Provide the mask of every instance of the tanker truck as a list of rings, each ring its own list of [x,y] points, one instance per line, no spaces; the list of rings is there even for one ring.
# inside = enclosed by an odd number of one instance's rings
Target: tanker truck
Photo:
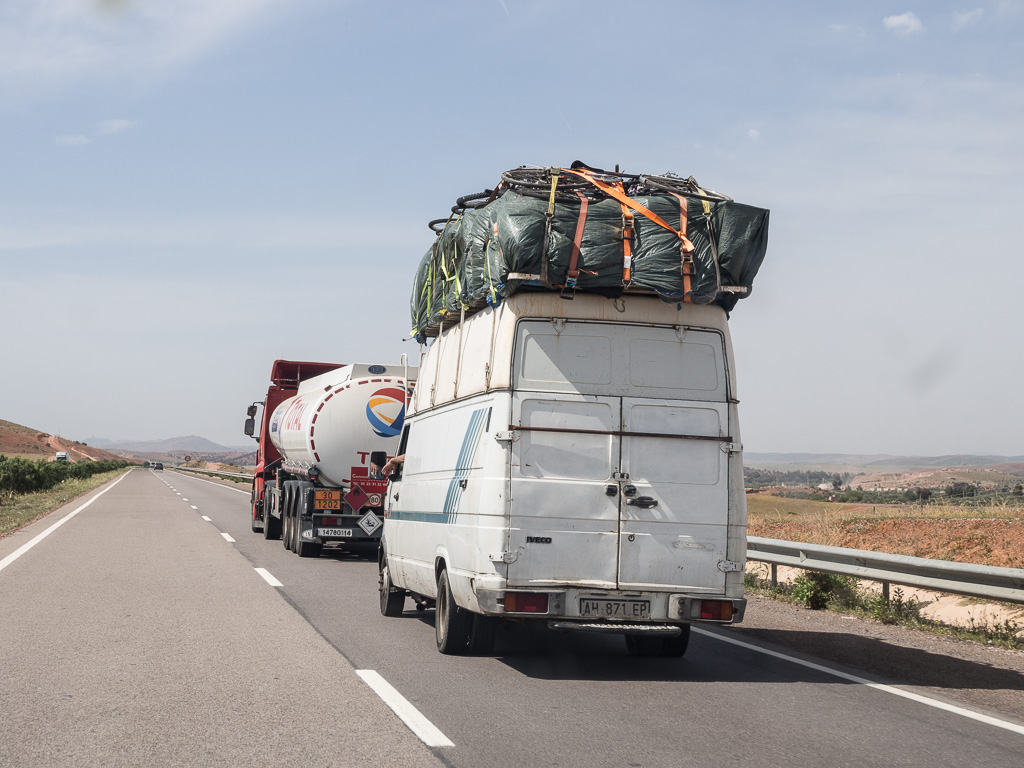
[[[282,539],[286,548],[302,557],[318,557],[325,544],[379,541],[381,534],[387,480],[371,471],[371,459],[381,463],[396,449],[416,371],[406,365],[346,364],[276,360],[271,370],[271,384],[263,401],[256,401],[248,407],[244,433],[258,440],[257,461],[251,493],[251,528],[269,540]],[[256,417],[262,407],[258,433]]]

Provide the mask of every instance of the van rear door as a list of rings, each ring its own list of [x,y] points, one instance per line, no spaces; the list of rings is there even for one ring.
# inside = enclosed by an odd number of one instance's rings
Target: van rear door
[[[620,589],[648,589],[679,588],[689,592],[724,593],[726,576],[718,567],[727,552],[728,453],[722,450],[727,417],[726,404],[623,399],[622,471],[624,475],[621,505],[620,547],[618,580]]]
[[[619,507],[616,480],[620,452],[621,398],[608,388],[613,379],[614,325],[544,320],[521,320],[518,325],[513,356],[513,393],[510,416],[516,439],[512,444],[510,470],[510,529],[508,551],[517,559],[507,567],[509,586],[530,587],[575,583],[599,589],[615,589],[617,578]]]
[[[602,589],[615,589],[617,578],[619,515],[618,488],[613,477],[618,467],[620,408],[619,398],[555,394],[516,394],[513,399],[513,424],[518,425],[512,451],[509,550],[518,557],[508,568],[508,585],[522,587],[552,585],[570,582]]]
[[[730,441],[725,338],[720,332],[698,329],[638,329],[627,345],[626,368],[632,395],[623,398],[623,429],[621,467],[624,473],[618,582],[621,589],[681,588],[691,592],[724,592],[725,576],[718,564],[726,559],[728,511],[728,453],[722,449]]]
[[[719,331],[646,325],[554,320],[521,320],[514,349],[511,425],[514,431],[510,469],[510,522],[508,582],[513,588],[571,583],[605,589],[644,589],[723,593],[726,579],[718,564],[726,557],[728,510],[728,454],[721,449],[729,439],[728,384],[724,337]]]

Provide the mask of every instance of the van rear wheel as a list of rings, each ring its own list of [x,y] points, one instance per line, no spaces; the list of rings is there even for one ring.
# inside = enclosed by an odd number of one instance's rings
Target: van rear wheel
[[[499,619],[495,617],[473,614],[472,621],[471,635],[468,649],[471,654],[491,654],[495,643]]]
[[[690,633],[690,624],[680,625],[681,634],[672,636],[654,635],[625,635],[625,642],[630,655],[641,657],[682,657],[687,650]]]
[[[437,648],[443,655],[462,655],[468,652],[472,632],[473,614],[457,606],[451,591],[447,571],[443,569],[438,577],[437,600],[435,619],[435,632]]]

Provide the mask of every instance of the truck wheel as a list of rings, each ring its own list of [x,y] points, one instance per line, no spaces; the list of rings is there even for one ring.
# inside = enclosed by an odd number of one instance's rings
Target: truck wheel
[[[291,481],[286,481],[283,486],[282,490],[281,515],[283,536],[281,537],[283,546],[289,551],[293,550],[291,531],[292,527],[291,520],[291,514],[293,494]]]
[[[406,597],[405,591],[395,589],[391,581],[389,569],[386,560],[382,559],[379,568],[379,598],[381,614],[386,617],[399,617],[403,615]]]
[[[271,512],[270,505],[265,503],[264,514],[264,521],[263,532],[265,540],[276,540],[281,538],[281,517],[275,517]]]
[[[322,549],[322,544],[318,542],[307,541],[300,538],[301,526],[297,518],[293,525],[295,530],[296,544],[295,552],[302,558],[317,558],[321,555]]]
[[[262,510],[264,505],[262,500],[257,501],[256,496],[255,480],[254,479],[251,491],[251,531],[255,533],[264,531],[262,522],[258,520],[258,516],[257,512]]]
[[[302,518],[308,510],[307,506],[311,504],[311,492],[313,485],[309,483],[297,483],[295,489],[295,497],[292,509],[294,514],[293,521],[294,551],[302,558],[316,558],[320,556],[322,549],[322,543],[303,539],[301,535],[303,527]]]
[[[443,655],[461,655],[467,653],[471,637],[473,614],[457,606],[451,591],[446,570],[442,570],[438,578],[437,601],[435,620],[435,632],[437,648]]]

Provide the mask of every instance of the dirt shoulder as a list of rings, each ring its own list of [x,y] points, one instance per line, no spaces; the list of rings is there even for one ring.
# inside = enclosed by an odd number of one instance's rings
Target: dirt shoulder
[[[965,703],[972,707],[1024,721],[1024,652],[994,648],[899,626],[886,625],[828,611],[815,611],[793,604],[758,595],[749,595],[747,612],[743,623],[727,630],[734,637],[770,644],[798,656],[824,660],[856,676],[877,676],[877,681],[898,685],[941,700]]]

